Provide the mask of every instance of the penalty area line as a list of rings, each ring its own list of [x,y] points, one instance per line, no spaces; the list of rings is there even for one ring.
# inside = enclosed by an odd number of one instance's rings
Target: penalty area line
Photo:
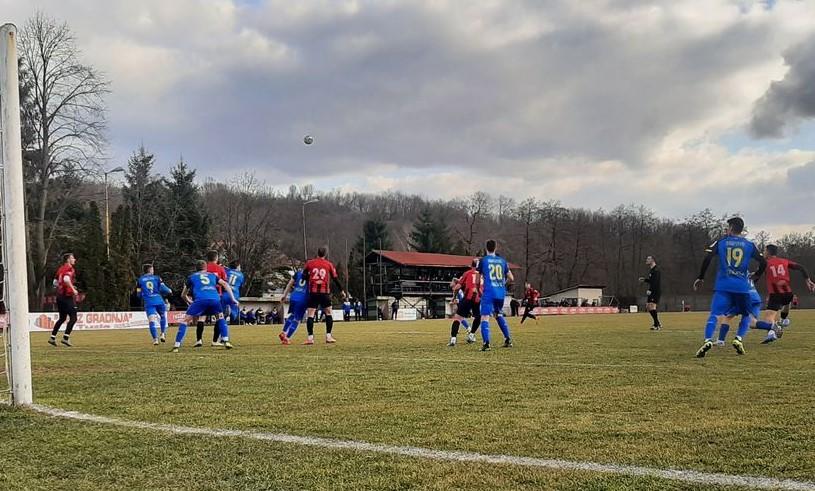
[[[815,491],[815,482],[776,478],[728,474],[676,469],[664,469],[631,465],[606,464],[584,461],[576,461],[460,451],[449,451],[426,448],[372,443],[361,441],[292,435],[288,434],[241,430],[215,429],[127,420],[66,410],[35,404],[30,406],[34,411],[48,416],[127,428],[156,431],[181,435],[194,435],[221,438],[240,438],[330,449],[336,449],[392,455],[441,461],[466,462],[520,466],[524,467],[566,471],[581,471],[641,477],[650,477],[696,484],[745,487],[755,489],[774,489]]]

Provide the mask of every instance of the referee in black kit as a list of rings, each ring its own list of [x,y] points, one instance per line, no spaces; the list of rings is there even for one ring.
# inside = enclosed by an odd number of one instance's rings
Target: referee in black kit
[[[650,269],[647,277],[639,277],[640,282],[648,283],[646,309],[653,318],[653,325],[650,330],[658,331],[661,330],[662,326],[659,320],[657,311],[662,291],[661,288],[661,273],[657,266],[654,256],[650,255],[646,257],[646,264]]]

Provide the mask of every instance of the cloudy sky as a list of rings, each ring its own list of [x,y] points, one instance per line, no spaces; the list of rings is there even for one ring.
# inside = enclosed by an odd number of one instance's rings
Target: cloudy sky
[[[560,199],[565,205],[607,209],[621,203],[643,203],[666,217],[680,218],[708,206],[718,213],[742,212],[753,229],[762,228],[775,233],[813,228],[811,204],[815,195],[815,48],[815,1],[652,1],[433,0],[0,0],[3,19],[22,26],[36,8],[70,24],[77,35],[85,60],[107,74],[113,91],[109,98],[110,165],[122,164],[141,142],[157,155],[162,171],[182,156],[205,176],[223,180],[248,170],[276,186],[311,183],[320,188],[368,191],[401,190],[438,198],[464,195],[475,189],[522,198]],[[305,133],[314,135],[315,143],[307,147],[301,142]]]

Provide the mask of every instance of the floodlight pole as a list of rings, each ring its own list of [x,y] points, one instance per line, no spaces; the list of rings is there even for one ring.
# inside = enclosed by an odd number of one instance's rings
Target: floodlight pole
[[[17,47],[17,30],[13,24],[5,24],[0,29],[0,128],[2,132],[2,175],[3,221],[2,226],[3,242],[4,290],[8,315],[7,336],[9,347],[9,376],[12,404],[18,406],[31,405],[33,401],[31,375],[30,341],[28,327],[28,294],[24,197]]]

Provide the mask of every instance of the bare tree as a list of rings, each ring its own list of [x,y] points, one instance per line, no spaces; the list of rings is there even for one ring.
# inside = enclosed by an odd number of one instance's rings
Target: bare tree
[[[285,265],[279,263],[279,245],[275,237],[279,235],[279,229],[274,225],[275,209],[271,204],[276,197],[275,193],[252,174],[248,173],[234,179],[229,185],[209,183],[204,186],[205,202],[212,220],[212,234],[217,240],[217,246],[225,251],[229,259],[240,259],[247,279],[247,287],[251,288],[255,280],[267,276],[277,267]]]
[[[21,38],[21,60],[30,90],[23,117],[33,132],[28,148],[24,149],[26,157],[26,176],[29,181],[29,271],[31,294],[36,300],[43,297],[49,256],[57,235],[56,231],[64,212],[64,204],[71,194],[71,187],[60,187],[59,180],[66,176],[83,176],[94,171],[105,144],[104,132],[106,128],[104,96],[109,92],[109,83],[91,67],[81,63],[73,34],[65,22],[61,24],[41,13],[36,13],[25,25]]]
[[[493,202],[492,198],[489,194],[479,191],[459,203],[466,221],[464,230],[459,230],[458,233],[464,246],[466,255],[471,255],[475,253],[476,234],[480,223],[487,219],[492,214]]]

